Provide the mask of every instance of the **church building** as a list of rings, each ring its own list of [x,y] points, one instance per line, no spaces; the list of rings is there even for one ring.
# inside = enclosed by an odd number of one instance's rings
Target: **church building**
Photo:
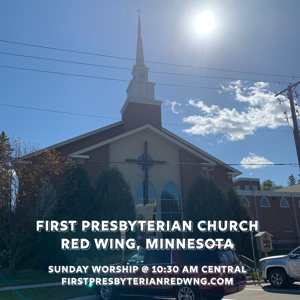
[[[102,172],[112,167],[117,166],[131,186],[132,195],[135,201],[138,220],[181,220],[183,216],[182,207],[195,178],[199,175],[213,177],[222,188],[233,185],[232,178],[242,173],[162,127],[161,110],[162,101],[155,100],[155,83],[149,81],[148,74],[149,68],[145,65],[144,59],[140,18],[139,17],[136,56],[136,62],[131,72],[132,78],[126,90],[127,97],[121,110],[121,120],[113,124],[87,133],[46,148],[48,150],[56,149],[63,155],[81,164],[88,172],[91,182],[94,183]],[[157,233],[148,231],[147,236],[155,237]]]

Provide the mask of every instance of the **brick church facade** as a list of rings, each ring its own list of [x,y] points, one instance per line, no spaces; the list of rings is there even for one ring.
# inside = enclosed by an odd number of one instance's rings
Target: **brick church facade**
[[[300,184],[272,191],[261,191],[259,178],[246,178],[240,177],[233,180],[233,185],[237,192],[242,198],[244,205],[248,208],[250,213],[254,219],[260,221],[260,231],[266,231],[273,235],[273,245],[275,249],[290,249],[300,245],[300,232],[299,228],[300,220]]]

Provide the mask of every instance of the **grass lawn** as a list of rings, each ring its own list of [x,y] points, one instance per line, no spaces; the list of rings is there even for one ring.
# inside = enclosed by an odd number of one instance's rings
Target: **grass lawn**
[[[32,284],[44,283],[55,282],[60,282],[62,277],[70,277],[69,274],[50,274],[46,272],[21,272],[15,271],[17,272],[13,274],[5,273],[0,271],[0,287],[9,286],[23,285]],[[72,277],[76,277],[76,275],[72,273]],[[1,296],[0,299],[2,299]]]
[[[48,287],[31,289],[27,289],[16,291],[8,291],[0,292],[0,300],[18,300],[22,299],[31,300],[61,300],[73,298],[82,296],[93,295],[95,290],[86,286],[56,286],[54,287]]]
[[[38,271],[30,270],[29,271],[23,270],[17,270],[13,275],[0,269],[0,287],[21,285],[34,284],[54,282],[61,282],[62,277],[82,277],[82,274],[50,274],[47,272]],[[122,262],[122,255],[120,251],[112,255],[105,257],[103,261],[93,260],[89,260],[86,258],[81,258],[76,261],[75,266],[82,265],[86,266],[99,265],[108,265],[113,263]],[[131,251],[125,251],[125,257],[133,252]],[[89,270],[90,277],[93,277],[91,270]],[[1,300],[3,299],[0,297]]]

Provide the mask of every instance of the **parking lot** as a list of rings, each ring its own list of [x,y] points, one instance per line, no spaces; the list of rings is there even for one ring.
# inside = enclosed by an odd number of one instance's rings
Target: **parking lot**
[[[262,283],[264,284],[248,284],[245,290],[241,292],[231,295],[227,296],[222,299],[227,300],[246,300],[244,299],[251,300],[291,300],[299,300],[300,296],[300,284],[295,284],[291,285],[287,288],[278,290],[273,288],[268,284]],[[71,300],[97,300],[96,296],[88,296],[86,297],[75,298]],[[136,297],[136,300],[144,300],[150,298],[141,298]],[[127,299],[132,299],[132,297],[127,297]],[[156,298],[157,300],[164,298]],[[122,298],[126,300],[126,297]]]
[[[295,300],[300,298],[300,284],[294,284],[289,286],[288,288],[279,290],[277,289],[272,288],[271,285],[267,284],[261,284],[261,286],[259,285],[247,285],[246,289],[242,292],[224,297],[223,299],[230,300],[246,300],[244,299],[254,300],[258,299],[263,300]]]

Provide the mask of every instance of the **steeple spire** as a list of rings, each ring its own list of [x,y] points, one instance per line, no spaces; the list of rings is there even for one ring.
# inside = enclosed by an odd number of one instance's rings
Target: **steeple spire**
[[[155,127],[161,130],[161,107],[162,101],[155,100],[154,89],[155,83],[148,81],[148,74],[149,68],[145,65],[144,60],[140,16],[140,10],[137,10],[139,13],[136,58],[136,63],[133,67],[131,74],[132,74],[132,78],[126,90],[127,98],[121,110],[122,115],[122,119],[124,122],[124,130],[128,131],[146,124],[150,124]]]
[[[139,12],[138,27],[137,43],[136,60],[136,65],[141,66],[145,66],[144,61],[143,47],[142,40],[141,27],[140,18],[140,14],[141,10],[136,10]]]

